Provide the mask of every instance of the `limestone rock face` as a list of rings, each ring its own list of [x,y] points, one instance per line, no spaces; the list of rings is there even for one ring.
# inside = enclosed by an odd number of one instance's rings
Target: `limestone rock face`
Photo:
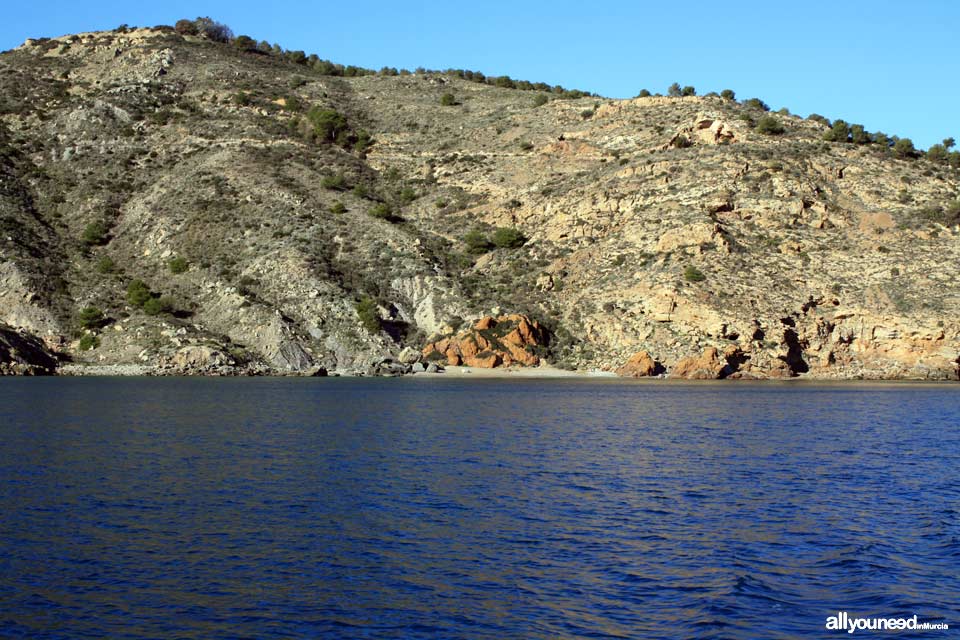
[[[50,375],[54,374],[58,365],[58,359],[46,346],[41,340],[27,333],[17,331],[6,325],[0,325],[0,375]]]
[[[182,373],[193,374],[200,374],[216,368],[232,365],[233,361],[220,351],[208,346],[192,345],[181,348],[169,359],[169,364]]]
[[[443,337],[437,336],[423,348],[422,355],[427,360],[445,359],[447,364],[453,366],[463,365],[480,368],[492,368],[500,366],[536,366],[541,362],[534,348],[547,346],[548,334],[538,323],[523,315],[511,314],[497,317],[485,316],[477,320],[471,328],[454,335]]]

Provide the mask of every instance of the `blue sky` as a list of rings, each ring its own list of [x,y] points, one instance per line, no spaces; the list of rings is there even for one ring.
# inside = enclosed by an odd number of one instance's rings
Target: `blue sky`
[[[864,124],[868,130],[909,137],[922,149],[949,136],[960,139],[960,2],[949,0],[762,2],[639,1],[595,2],[578,1],[394,2],[360,0],[333,2],[170,1],[158,3],[54,1],[9,2],[0,29],[0,51],[17,46],[26,38],[112,28],[122,23],[141,26],[174,23],[178,18],[208,15],[241,33],[343,63],[375,68],[384,66],[470,69],[587,90],[609,97],[632,97],[643,88],[662,93],[674,81],[695,86],[700,93],[732,88],[739,98],[759,97],[776,109],[786,107],[799,115],[817,114]]]

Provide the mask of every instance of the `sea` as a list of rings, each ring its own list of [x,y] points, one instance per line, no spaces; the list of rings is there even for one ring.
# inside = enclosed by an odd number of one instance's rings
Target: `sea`
[[[402,378],[0,378],[0,637],[39,639],[108,638],[401,638],[745,638],[852,637],[852,633],[828,629],[830,618],[903,619],[951,629],[886,632],[897,637],[950,637],[960,623],[960,384],[757,382],[690,383],[609,379]]]

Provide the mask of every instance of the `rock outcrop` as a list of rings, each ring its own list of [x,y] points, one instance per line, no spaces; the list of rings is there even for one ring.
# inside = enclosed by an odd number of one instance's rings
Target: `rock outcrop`
[[[617,374],[624,377],[648,377],[657,375],[665,370],[647,351],[639,351],[628,359],[621,367],[616,370]]]
[[[0,325],[0,375],[54,375],[58,366],[58,359],[39,338],[4,325]]]
[[[518,314],[496,316],[483,316],[471,328],[449,336],[435,336],[423,349],[423,358],[429,361],[443,361],[452,366],[465,366],[481,368],[494,368],[500,366],[537,366],[540,362],[538,350],[542,351],[548,344],[548,334],[538,322]]]

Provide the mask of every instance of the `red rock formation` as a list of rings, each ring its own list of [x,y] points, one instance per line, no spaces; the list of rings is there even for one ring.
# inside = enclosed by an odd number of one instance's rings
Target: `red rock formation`
[[[495,318],[488,316],[479,319],[471,328],[450,336],[438,336],[425,346],[422,353],[426,360],[446,360],[447,364],[453,366],[463,365],[480,368],[517,365],[524,366],[537,366],[541,360],[532,349],[547,344],[547,332],[536,322],[518,313]]]
[[[616,371],[618,375],[626,377],[646,377],[656,375],[658,366],[653,357],[646,351],[639,351],[628,359],[627,362]]]

